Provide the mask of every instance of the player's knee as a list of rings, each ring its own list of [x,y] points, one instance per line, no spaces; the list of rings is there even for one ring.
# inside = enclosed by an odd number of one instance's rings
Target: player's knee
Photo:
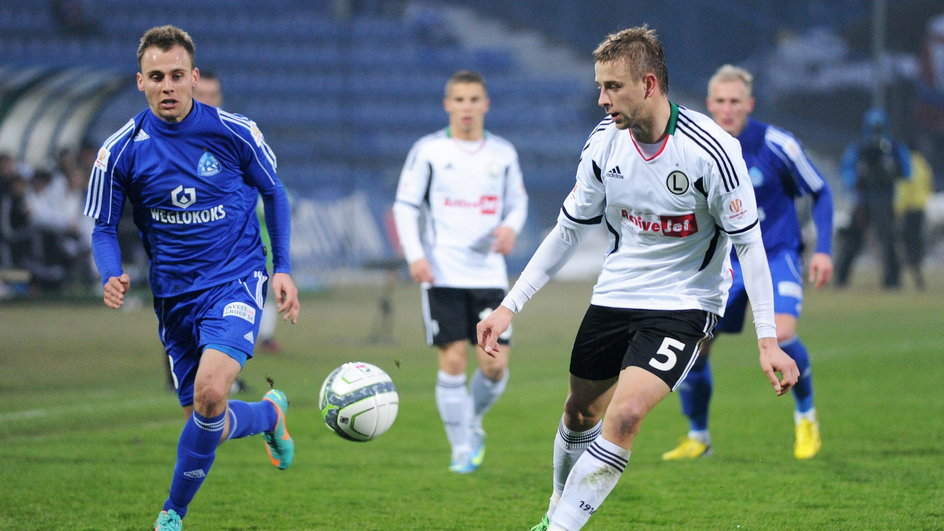
[[[647,413],[646,409],[641,403],[633,401],[624,401],[623,403],[615,406],[611,405],[607,417],[612,418],[615,422],[614,426],[619,434],[623,437],[627,437],[635,435],[639,430],[641,424]]]
[[[480,368],[484,376],[488,379],[495,382],[499,381],[504,377],[507,366],[507,360],[503,360],[496,359],[491,362],[486,364],[482,364]]]
[[[209,385],[196,386],[194,396],[194,407],[201,415],[208,416],[215,416],[220,414],[225,410],[227,393],[225,388],[219,386]]]
[[[592,404],[582,404],[572,399],[572,397],[565,402],[564,413],[564,424],[569,429],[577,431],[585,431],[592,428],[599,422],[603,412],[600,408],[594,408]]]

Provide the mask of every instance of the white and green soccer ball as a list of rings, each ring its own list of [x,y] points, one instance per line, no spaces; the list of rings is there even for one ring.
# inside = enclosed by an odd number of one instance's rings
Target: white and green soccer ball
[[[397,416],[399,399],[395,385],[389,375],[377,366],[362,362],[348,362],[333,370],[325,380],[321,388],[319,401],[321,414],[327,427],[345,439],[361,442],[372,440],[389,430]]]

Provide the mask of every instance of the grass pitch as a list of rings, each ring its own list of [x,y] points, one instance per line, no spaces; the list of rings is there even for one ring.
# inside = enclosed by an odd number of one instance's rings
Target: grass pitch
[[[284,352],[258,355],[243,372],[253,391],[235,398],[258,401],[270,375],[290,398],[289,426],[298,446],[295,464],[285,472],[269,465],[261,437],[226,442],[184,522],[186,530],[236,530],[527,529],[542,517],[551,486],[551,447],[566,390],[568,350],[590,294],[590,284],[551,282],[516,320],[509,389],[486,419],[489,452],[482,470],[462,477],[448,472],[448,448],[433,398],[435,355],[423,344],[417,288],[403,283],[393,293],[394,323],[391,342],[369,342],[377,315],[378,287],[346,288],[304,296],[302,320],[295,328],[279,323]],[[711,410],[715,455],[697,462],[663,463],[660,458],[688,428],[672,395],[647,418],[622,481],[586,526],[591,530],[656,529],[944,529],[944,411],[939,382],[944,381],[941,278],[924,292],[885,293],[862,287],[847,291],[808,292],[800,332],[813,358],[815,392],[825,445],[820,455],[807,463],[793,460],[792,397],[775,397],[758,367],[752,334],[722,337],[714,350],[715,395]],[[163,357],[148,300],[139,311],[112,312],[97,301],[6,302],[0,310],[0,529],[148,529],[166,496],[183,418],[173,395],[164,390]],[[340,439],[322,425],[316,402],[322,379],[336,366],[355,359],[373,363],[390,372],[400,391],[400,414],[391,431],[374,441],[360,444]]]

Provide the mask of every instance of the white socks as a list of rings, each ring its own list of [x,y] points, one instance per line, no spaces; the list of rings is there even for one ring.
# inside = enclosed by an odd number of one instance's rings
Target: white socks
[[[687,435],[688,438],[696,440],[706,445],[711,446],[711,441],[710,432],[707,430],[690,430]]]
[[[564,489],[564,485],[572,468],[583,453],[599,435],[602,429],[602,420],[589,430],[585,431],[571,431],[564,425],[563,418],[559,425],[557,434],[555,438],[553,460],[553,483],[554,493],[559,495]],[[552,502],[547,514],[553,514],[555,501],[552,495]]]
[[[816,411],[815,407],[810,409],[809,411],[803,412],[794,411],[794,416],[795,424],[799,424],[802,419],[815,423],[817,422]]]
[[[435,391],[436,403],[445,428],[447,438],[451,446],[453,460],[461,460],[471,452],[471,433],[470,424],[472,419],[473,407],[472,398],[466,386],[466,374],[450,375],[440,370],[437,374],[437,381]]]
[[[500,380],[494,381],[486,377],[480,368],[473,373],[470,385],[470,389],[474,406],[474,410],[471,424],[473,429],[481,429],[482,419],[484,415],[499,398],[503,393],[506,387],[509,376],[509,370],[504,370],[503,375]]]
[[[631,452],[605,439],[601,435],[594,440],[574,465],[568,477],[565,489],[550,518],[551,529],[561,528],[569,530],[577,530],[582,528],[616,485],[628,462]]]

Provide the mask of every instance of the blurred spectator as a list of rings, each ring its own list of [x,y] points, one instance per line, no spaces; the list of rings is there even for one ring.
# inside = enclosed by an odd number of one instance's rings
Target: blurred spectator
[[[897,185],[894,207],[899,224],[905,266],[911,273],[915,286],[919,289],[923,289],[925,285],[922,270],[922,263],[925,252],[925,209],[927,202],[933,191],[933,172],[929,163],[922,153],[916,149],[912,149],[910,161],[911,165],[911,179],[899,181]]]
[[[30,225],[30,214],[27,206],[26,195],[28,184],[17,170],[16,159],[8,154],[0,154],[0,269],[28,269],[32,248],[32,229]]]
[[[865,114],[863,121],[862,136],[847,148],[842,160],[843,179],[853,199],[850,222],[838,232],[839,247],[836,280],[838,286],[843,287],[847,285],[854,261],[862,249],[866,232],[870,229],[879,246],[883,268],[882,286],[887,289],[899,288],[900,282],[900,268],[895,245],[895,222],[893,204],[896,180],[911,176],[909,149],[902,143],[894,139],[888,130],[887,116],[882,109],[872,108]]]
[[[67,250],[68,246],[67,240],[78,235],[72,223],[68,200],[68,182],[63,175],[48,168],[39,168],[34,174],[25,195],[25,199],[35,237],[33,241],[31,271],[37,286],[44,290],[61,288],[67,276],[67,269],[72,260]]]

